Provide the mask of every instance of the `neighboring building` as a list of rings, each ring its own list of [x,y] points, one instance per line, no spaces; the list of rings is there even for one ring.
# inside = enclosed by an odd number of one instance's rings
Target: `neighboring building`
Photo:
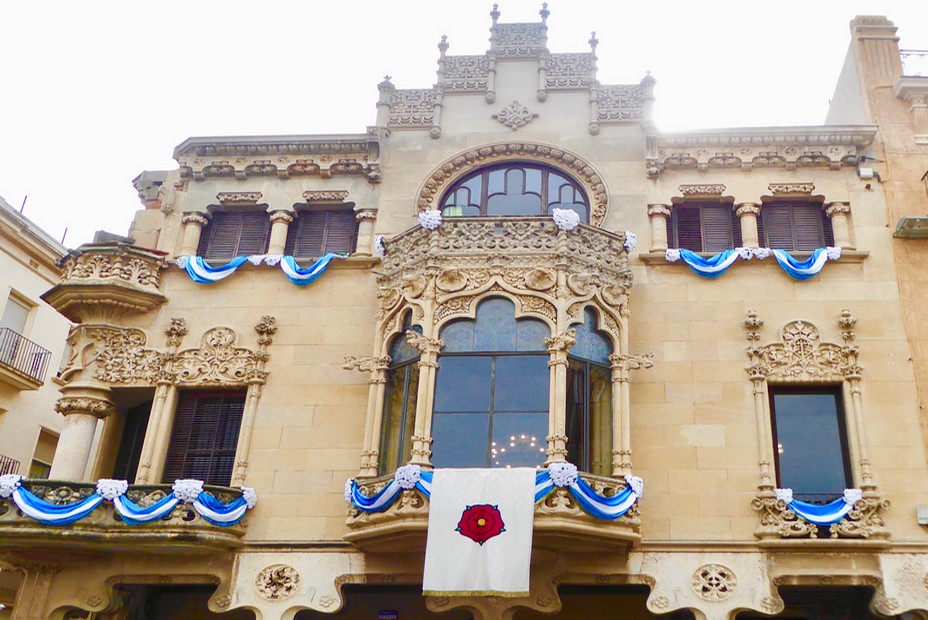
[[[135,247],[117,241],[81,246],[64,260],[64,276],[43,298],[75,323],[57,407],[66,419],[48,484],[30,480],[0,488],[0,554],[21,576],[13,618],[357,618],[469,618],[692,617],[917,618],[928,614],[928,534],[923,527],[928,477],[910,326],[916,273],[897,259],[887,213],[896,208],[863,163],[884,158],[877,124],[857,115],[837,125],[661,133],[652,126],[653,78],[629,85],[601,85],[596,78],[596,38],[587,52],[564,54],[547,50],[547,9],[537,23],[500,23],[494,8],[488,53],[454,57],[442,38],[436,86],[402,90],[382,81],[376,123],[361,135],[189,138],[174,150],[179,169],[136,179],[144,204],[130,231]],[[534,466],[563,473],[565,460],[578,466],[583,484],[556,487],[536,505],[529,596],[421,595],[429,497],[411,469]],[[399,497],[383,511],[364,511],[365,497],[395,491]],[[610,521],[603,496],[629,498],[632,507]],[[344,479],[361,485],[345,518]],[[315,259],[338,251],[350,256],[306,272]],[[49,522],[76,515],[73,525],[48,525],[22,513],[24,506]],[[221,504],[204,497],[189,479],[202,480]]]

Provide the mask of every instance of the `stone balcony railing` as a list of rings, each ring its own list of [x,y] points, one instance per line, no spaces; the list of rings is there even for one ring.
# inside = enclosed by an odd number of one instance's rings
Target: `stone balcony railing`
[[[122,520],[112,502],[104,501],[87,516],[69,525],[46,525],[26,515],[9,499],[0,499],[0,554],[42,549],[78,551],[129,550],[156,549],[166,552],[201,552],[207,549],[232,549],[241,546],[247,524],[247,517],[235,525],[224,527],[211,524],[185,503],[180,503],[169,513],[159,520],[147,524],[129,525]],[[44,501],[60,506],[72,504],[90,497],[95,491],[96,483],[41,480],[22,480],[22,486]],[[151,506],[172,492],[172,484],[132,485],[126,493],[127,498],[142,508]],[[230,502],[241,495],[241,490],[205,485],[203,489],[224,503]]]
[[[133,313],[146,313],[165,303],[168,299],[160,292],[161,272],[168,266],[163,252],[136,247],[121,243],[85,244],[72,251],[61,260],[63,272],[60,283],[41,296],[45,301],[74,322],[106,321]]]
[[[783,541],[793,539],[857,540],[884,541],[891,536],[885,525],[883,514],[890,506],[890,502],[872,491],[866,492],[840,521],[827,527],[814,524],[799,517],[787,504],[783,499],[778,498],[773,491],[759,493],[752,502],[752,508],[760,514],[760,522],[754,534],[763,543],[776,545]]]
[[[533,546],[566,552],[585,552],[599,550],[625,551],[638,541],[641,522],[637,503],[621,518],[611,521],[597,519],[583,510],[566,488],[555,488],[547,497],[535,505]],[[411,553],[424,552],[428,522],[429,499],[417,489],[403,490],[399,497],[388,509],[381,512],[368,513],[349,505],[347,523],[350,532],[344,535],[344,539],[366,551]],[[598,493],[608,497],[621,491],[626,484],[621,480],[581,472],[581,477]],[[364,495],[373,495],[385,487],[392,479],[392,475],[367,480],[359,484]]]

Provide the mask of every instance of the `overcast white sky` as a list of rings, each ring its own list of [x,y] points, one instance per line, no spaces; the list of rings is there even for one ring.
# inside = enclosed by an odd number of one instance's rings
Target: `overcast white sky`
[[[139,203],[130,180],[144,169],[173,169],[172,148],[189,136],[336,133],[360,133],[375,120],[376,84],[388,73],[398,88],[428,88],[434,81],[440,36],[448,34],[451,54],[483,53],[488,47],[491,2],[431,0],[354,0],[349,2],[224,0],[86,1],[0,1],[0,194],[17,209],[28,195],[24,213],[59,240],[67,227],[66,247],[90,241],[97,228],[125,234]],[[718,127],[822,124],[849,42],[848,22],[857,14],[885,14],[897,24],[903,49],[928,49],[928,2],[922,0],[635,1],[549,0],[549,48],[556,52],[585,51],[591,30],[598,32],[598,76],[603,83],[636,83],[649,69],[657,80],[656,122],[664,130]],[[500,0],[501,22],[537,21],[541,1]]]

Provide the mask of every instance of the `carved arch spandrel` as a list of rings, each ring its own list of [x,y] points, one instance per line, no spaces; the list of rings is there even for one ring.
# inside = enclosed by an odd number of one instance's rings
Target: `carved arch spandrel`
[[[479,289],[450,295],[438,300],[434,312],[434,333],[439,333],[441,329],[450,322],[459,319],[475,319],[477,308],[481,302],[493,297],[506,298],[515,305],[515,318],[534,318],[544,321],[553,333],[557,328],[557,307],[555,299],[540,292],[520,290],[510,285],[500,277],[495,276]]]
[[[450,158],[441,164],[431,173],[420,187],[417,196],[417,211],[433,210],[439,207],[438,202],[445,191],[459,179],[478,168],[502,162],[521,163],[540,163],[554,168],[574,179],[582,186],[590,201],[590,224],[601,228],[608,211],[608,194],[603,177],[590,162],[573,153],[546,144],[527,142],[507,142],[486,145],[462,152]]]

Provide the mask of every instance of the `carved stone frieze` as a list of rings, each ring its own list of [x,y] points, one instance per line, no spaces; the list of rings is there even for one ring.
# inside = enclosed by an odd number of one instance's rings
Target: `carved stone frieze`
[[[578,156],[558,148],[542,144],[521,142],[510,142],[484,146],[459,154],[444,162],[432,172],[419,191],[417,205],[419,211],[434,210],[438,208],[437,202],[454,181],[473,170],[490,164],[509,159],[529,160],[560,168],[566,173],[576,179],[584,188],[591,203],[590,223],[595,226],[602,226],[608,206],[608,195],[602,178],[591,164]]]
[[[752,378],[765,378],[769,381],[837,381],[860,377],[862,369],[857,363],[858,349],[853,343],[853,333],[846,329],[845,345],[822,342],[818,328],[809,322],[800,320],[788,322],[781,331],[781,342],[758,346],[760,321],[754,313],[745,323],[748,330],[748,339],[751,344],[747,350],[751,365],[746,369]],[[852,326],[849,312],[847,318],[841,317]]]
[[[640,122],[644,120],[645,88],[640,85],[603,85],[596,89],[597,122]]]
[[[698,196],[705,195],[720,196],[725,191],[726,186],[722,184],[703,184],[699,185],[680,185],[678,189],[685,196]]]
[[[538,113],[533,112],[527,107],[521,104],[517,100],[511,103],[490,116],[513,130],[519,129],[538,117]]]
[[[752,502],[752,508],[761,514],[760,523],[754,535],[761,539],[794,538],[818,538],[819,527],[798,517],[787,505],[783,499],[778,499],[773,492],[765,492],[758,495]],[[872,493],[867,493],[863,498],[857,501],[852,509],[842,520],[828,528],[831,539],[844,538],[886,539],[890,535],[881,514],[890,507],[890,502]]]
[[[261,200],[263,195],[261,192],[221,192],[216,195],[217,200],[222,204],[255,204]]]
[[[171,357],[172,370],[179,384],[192,385],[218,385],[252,383],[264,383],[267,373],[264,369],[268,356],[266,349],[270,341],[270,335],[266,336],[266,344],[259,344],[258,351],[235,346],[237,335],[231,328],[217,327],[209,330],[202,336],[200,348],[181,350]]]
[[[463,55],[461,56],[445,56],[439,62],[440,85],[444,92],[482,92],[487,90],[490,60],[486,55]]]
[[[591,53],[556,53],[547,55],[544,59],[543,65],[545,72],[545,88],[550,89],[562,89],[589,88],[595,79],[595,55]]]
[[[258,574],[255,580],[255,588],[259,595],[268,600],[282,600],[290,597],[296,592],[301,580],[300,574],[294,567],[283,564],[276,564],[265,568]]]
[[[513,23],[495,24],[492,28],[493,34],[491,52],[499,57],[531,57],[547,51],[546,45],[547,41],[547,28],[544,21],[532,23]]]
[[[803,194],[810,195],[814,190],[814,183],[773,183],[768,185],[768,190],[775,195],[782,194]]]
[[[784,128],[769,130],[728,130],[655,135],[650,138],[646,165],[649,176],[656,176],[666,169],[690,168],[703,171],[712,168],[740,167],[743,171],[756,167],[782,167],[788,171],[803,167],[826,167],[837,169],[843,166],[855,166],[859,152],[873,142],[876,130],[836,128],[797,130]]]
[[[302,197],[307,203],[318,202],[343,202],[347,199],[349,192],[345,190],[335,190],[331,191],[307,191],[303,192]]]
[[[389,92],[388,102],[389,110],[387,125],[392,129],[401,128],[407,128],[432,127],[435,117],[435,107],[440,103],[440,93],[433,89],[394,89]]]

